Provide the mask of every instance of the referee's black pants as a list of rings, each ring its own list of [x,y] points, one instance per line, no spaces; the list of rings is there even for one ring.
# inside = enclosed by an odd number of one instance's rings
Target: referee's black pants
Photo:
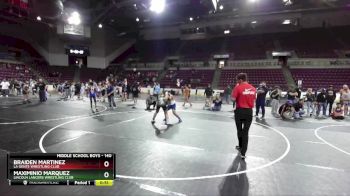
[[[245,156],[247,149],[248,145],[248,141],[249,129],[251,125],[253,116],[253,110],[249,108],[237,108],[235,111],[235,124],[236,122],[238,140],[240,149],[241,149],[241,153],[244,157]]]
[[[39,90],[39,96],[40,102],[45,102],[46,100],[46,95],[45,90]]]

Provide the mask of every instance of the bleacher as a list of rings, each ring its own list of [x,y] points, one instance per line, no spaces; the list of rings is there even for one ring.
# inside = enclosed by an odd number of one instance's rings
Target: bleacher
[[[90,79],[95,80],[97,80],[100,75],[102,72],[102,70],[101,69],[93,68],[81,68],[80,71],[80,81],[82,82],[86,82]],[[74,75],[73,76],[74,78]]]
[[[327,30],[320,28],[315,29],[304,29],[299,32],[286,33],[282,33],[276,34],[276,39],[279,39],[282,49],[283,50],[294,50],[299,58],[336,58],[337,56],[333,50],[338,49],[342,48],[330,34]]]
[[[138,70],[135,72],[131,70],[127,70],[119,73],[117,75],[120,80],[124,80],[125,78],[127,79],[129,84],[132,84],[136,82],[140,82],[141,86],[146,86],[151,83],[153,78],[155,78],[157,79],[159,75],[159,71],[149,70]]]
[[[46,64],[37,64],[39,65],[34,65],[31,67],[41,74],[39,75],[47,80],[47,81],[52,82],[56,82],[73,81],[74,77],[74,67],[54,66],[50,66]],[[53,76],[53,73],[57,73],[60,75],[58,76]]]
[[[177,70],[179,71],[173,70],[168,70],[165,76],[160,82],[161,86],[164,87],[170,88],[174,88],[176,87],[177,79],[183,80],[186,84],[187,83],[191,84],[192,88],[205,88],[209,83],[211,84],[213,80],[215,70],[203,70],[198,69],[194,70]]]
[[[321,69],[291,69],[291,72],[295,80],[295,81],[300,80],[302,80],[303,88],[314,88],[312,89],[328,88],[329,85],[333,85],[336,90],[339,90],[342,86],[344,84],[350,84],[350,68],[346,69],[347,68],[341,68],[323,69],[319,68]]]
[[[247,73],[248,77],[248,81],[252,84],[257,87],[260,83],[260,82],[264,81],[268,84],[267,85],[272,87],[276,85],[280,86],[281,88],[285,89],[287,88],[285,79],[281,69],[229,69],[225,70],[222,70],[219,85],[219,87],[223,89],[224,88],[228,85],[232,86],[236,83],[235,78],[239,73]]]
[[[0,63],[0,80],[4,79],[5,78],[9,80],[14,80],[25,81],[31,79],[33,76],[28,67],[28,66],[22,64],[4,63]]]
[[[131,57],[137,59],[141,62],[162,62],[168,56],[177,56],[184,61],[206,61],[212,59],[213,54],[230,54],[230,60],[244,60],[267,59],[267,52],[279,50],[286,51],[294,51],[299,58],[335,58],[339,57],[335,50],[350,50],[350,40],[349,36],[350,31],[350,27],[336,27],[334,28],[324,28],[302,29],[300,31],[264,34],[244,35],[220,37],[206,39],[188,40],[173,39],[159,40],[139,40],[133,48],[125,52],[122,56],[117,58],[114,62],[120,63]],[[280,47],[276,46],[275,42],[279,43]]]
[[[227,48],[226,52],[233,55],[232,59],[237,60],[247,60],[262,59],[266,59],[266,51],[271,51],[274,49],[273,42],[273,35],[269,34],[265,34],[261,35],[255,35],[239,36],[229,37],[227,40],[226,46]]]

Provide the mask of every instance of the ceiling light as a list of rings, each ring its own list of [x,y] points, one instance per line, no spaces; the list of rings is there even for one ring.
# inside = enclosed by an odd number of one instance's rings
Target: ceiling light
[[[98,26],[98,28],[102,28],[104,26],[100,23]]]
[[[257,23],[257,21],[253,21],[250,23],[255,24]]]
[[[285,20],[281,23],[286,25],[288,24],[291,24],[291,20],[287,19]]]
[[[40,16],[36,16],[38,17],[36,18],[39,22],[40,21],[42,20]]]
[[[215,11],[217,8],[217,0],[212,0],[212,3]]]
[[[74,53],[74,50],[72,49],[70,49],[70,53]]]
[[[230,32],[230,30],[226,30],[225,29],[224,34],[229,34]]]
[[[77,54],[79,53],[79,50],[74,50],[74,53]]]
[[[84,52],[85,51],[81,50],[80,49],[79,54],[84,54]]]
[[[164,11],[165,7],[165,0],[152,0],[151,3],[150,10],[156,13],[160,13]]]
[[[254,3],[260,0],[247,0],[251,3]]]
[[[222,10],[224,9],[224,6],[222,5],[220,5],[219,9]]]
[[[71,16],[74,17],[80,17],[80,15],[77,11],[73,11],[75,12],[72,12]]]
[[[292,5],[293,4],[292,0],[283,0],[284,5]]]
[[[137,16],[136,21],[137,22],[141,21],[140,20]]]
[[[197,27],[196,30],[199,31],[199,27]]]
[[[193,21],[193,18],[191,17],[188,19],[191,21]]]
[[[74,11],[75,12],[72,12],[70,17],[68,19],[68,24],[75,25],[79,25],[81,23],[80,14],[78,12]]]

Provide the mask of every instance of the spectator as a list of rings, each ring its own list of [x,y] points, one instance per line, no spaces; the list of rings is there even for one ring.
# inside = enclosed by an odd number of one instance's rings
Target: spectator
[[[206,97],[206,101],[205,106],[210,107],[210,105],[212,102],[212,97],[214,93],[213,89],[212,89],[210,84],[208,84],[207,88],[205,90],[204,94]]]
[[[21,95],[21,86],[19,81],[15,80],[14,83],[14,89],[16,90],[16,94],[17,96]]]
[[[273,91],[272,91],[270,95],[271,101],[271,111],[272,115],[276,115],[277,113],[277,111],[279,107],[279,102],[281,95],[281,91],[279,87],[280,86],[275,86]]]
[[[1,93],[2,93],[0,97],[3,97],[3,95],[7,97],[9,96],[9,90],[10,84],[6,79],[2,79],[4,80],[0,83],[1,87]]]
[[[296,86],[295,91],[297,94],[296,98],[297,98],[296,102],[297,101],[301,98],[301,91],[299,87],[297,87]]]
[[[64,88],[64,99],[67,100],[68,100],[68,97],[72,98],[71,97],[70,87],[70,83],[67,81],[65,81]]]
[[[127,79],[125,78],[123,83],[122,86],[122,101],[126,101],[128,97],[129,88]]]
[[[264,118],[265,114],[265,107],[266,95],[268,92],[268,90],[266,86],[266,83],[263,81],[256,90],[257,90],[256,108],[256,115],[254,116],[258,117],[259,111],[261,107],[262,113],[262,118]]]
[[[287,100],[292,101],[290,102],[295,103],[296,101],[297,95],[298,97],[298,92],[296,92],[296,88],[295,88],[291,86],[290,86],[288,91],[287,92]]]
[[[293,119],[294,109],[292,105],[292,102],[290,100],[285,103],[286,104],[281,105],[279,109],[279,113],[282,119],[285,120],[289,120]]]
[[[333,104],[336,98],[336,93],[333,88],[333,85],[330,85],[328,89],[327,88],[326,97],[327,103],[326,108],[328,105],[329,109],[329,115],[330,117],[332,112],[333,106]]]
[[[30,87],[29,89],[29,84],[30,83],[26,82],[23,87],[23,102],[24,104],[29,103],[31,103],[29,99],[29,93],[30,93],[29,91]]]
[[[108,82],[108,85],[106,90],[108,99],[108,101],[110,109],[112,109],[116,108],[116,104],[114,100],[114,91],[115,91],[114,87],[111,82]]]
[[[5,79],[4,78],[0,84],[1,88],[1,95],[0,97],[4,96],[3,95],[7,97],[9,96],[9,94],[10,82],[9,82]]]
[[[316,100],[315,94],[312,92],[312,88],[308,88],[305,96],[307,108],[307,116],[311,116],[310,117],[315,113],[314,103]],[[311,113],[310,111],[311,109]]]
[[[75,92],[74,90],[75,93],[75,97],[76,95],[79,101],[81,99],[80,94],[81,96],[81,90],[82,86],[80,82],[77,82],[74,87],[75,87]]]
[[[333,108],[333,111],[331,115],[332,119],[343,120],[344,118],[344,111],[342,106],[340,102],[338,102],[337,104],[336,102],[336,107]]]
[[[190,96],[191,90],[189,86],[191,85],[185,85],[183,91],[184,100],[183,107],[185,107],[185,104],[188,103],[189,103],[192,108],[192,103],[190,101]]]
[[[139,94],[141,91],[140,84],[139,82],[135,82],[133,86],[132,87],[132,92],[134,104],[132,108],[134,109],[136,108],[137,100],[138,100]]]
[[[224,95],[226,103],[226,104],[230,104],[230,96],[232,92],[232,90],[230,86],[231,85],[227,85],[226,89],[224,91]]]
[[[316,117],[319,117],[320,111],[321,113],[321,109],[322,107],[323,117],[327,116],[326,115],[326,109],[327,105],[326,98],[326,89],[321,89],[321,91],[318,95],[317,93],[316,99],[317,105]]]
[[[344,115],[347,116],[345,115],[350,115],[350,111],[349,113],[348,110],[350,102],[350,91],[348,85],[343,85],[343,87],[340,92],[340,99],[342,106],[343,104],[344,110]]]
[[[160,94],[161,88],[160,89],[160,84],[157,82],[155,82],[153,89],[153,96],[155,96],[158,101],[158,98]]]
[[[222,101],[219,95],[217,95],[213,101],[213,104],[212,111],[221,111]]]
[[[39,90],[39,96],[40,102],[45,102],[46,100],[46,91],[45,91],[46,89],[46,85],[40,77],[38,84],[37,83]]]

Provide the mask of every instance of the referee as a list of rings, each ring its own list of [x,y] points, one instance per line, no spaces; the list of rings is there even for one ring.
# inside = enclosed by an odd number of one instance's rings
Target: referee
[[[235,120],[239,145],[235,148],[240,152],[242,160],[246,158],[245,154],[247,150],[248,144],[248,139],[249,129],[252,122],[253,112],[252,108],[254,107],[254,103],[256,98],[256,89],[251,85],[247,81],[247,73],[240,73],[235,77],[238,83],[234,89],[232,93],[232,99],[236,101]]]

